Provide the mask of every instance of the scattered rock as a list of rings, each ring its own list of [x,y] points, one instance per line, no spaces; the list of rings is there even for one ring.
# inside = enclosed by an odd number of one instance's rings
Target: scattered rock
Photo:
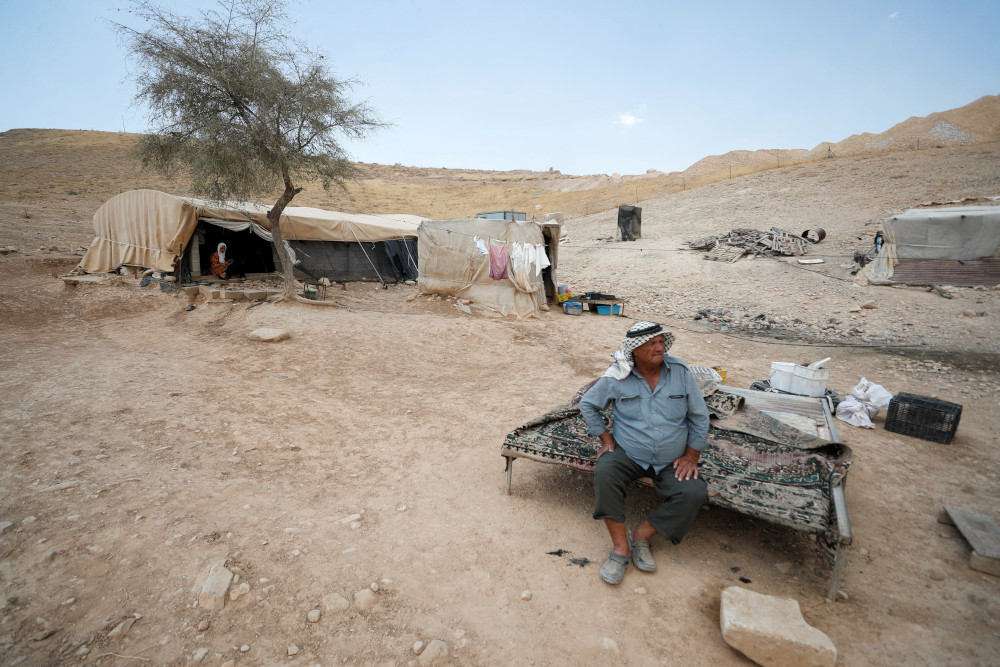
[[[609,637],[602,637],[602,645],[604,649],[613,652],[618,652],[618,648],[617,644],[615,640]]]
[[[235,667],[237,661],[233,660],[229,660],[225,662],[219,667]]]
[[[364,610],[368,609],[374,605],[376,601],[376,594],[370,589],[364,589],[354,594],[354,604],[360,609]]]
[[[330,593],[322,598],[321,602],[326,612],[331,612],[344,611],[349,609],[350,605],[349,601],[337,593]]]
[[[937,570],[933,570],[928,574],[932,580],[938,581],[942,581],[945,579],[945,575],[941,572]]]
[[[12,522],[8,521],[2,521],[4,522],[0,522],[0,534],[2,534],[8,530],[8,529],[14,525]]]
[[[637,587],[634,589],[634,593],[638,595],[644,595],[648,592],[647,591],[644,587]]]
[[[79,481],[67,481],[40,490],[44,493],[56,491],[72,488],[79,486]]]
[[[417,640],[413,645],[412,649],[414,654],[419,655],[424,647],[424,642]]]
[[[206,657],[208,653],[208,649],[204,647],[200,648],[193,654],[192,659],[193,662],[200,662]]]
[[[290,333],[284,330],[273,328],[264,327],[252,331],[249,335],[249,339],[253,341],[268,342],[276,342],[290,338]]]
[[[132,616],[127,618],[121,622],[113,629],[109,632],[107,636],[109,639],[119,637],[124,637],[135,623],[142,616],[135,614]]]
[[[345,524],[349,524],[360,521],[361,517],[361,514],[356,513],[343,518],[340,521],[340,523]]]
[[[202,619],[197,626],[197,630],[200,632],[204,632],[208,630],[210,626],[210,621],[207,619]]]
[[[251,646],[244,644],[239,649],[241,653],[245,653],[249,651]]]
[[[35,522],[37,520],[35,516],[30,516],[23,518],[21,522],[24,526],[25,525]]]
[[[833,667],[836,661],[837,653],[835,646],[828,636],[805,622],[797,601],[759,594],[740,587],[728,587],[722,594],[720,617],[723,638],[730,645],[763,667],[782,665],[807,665],[819,667]]]
[[[530,590],[526,589],[526,590],[522,591],[520,595],[521,599],[524,601],[530,601],[532,598],[532,594]]]
[[[52,561],[55,557],[57,555],[65,553],[66,549],[64,548],[54,548],[48,550],[43,554],[42,559],[43,562],[47,562]]]
[[[248,583],[245,582],[234,588],[229,592],[229,596],[230,600],[234,601],[238,600],[241,596],[246,594],[250,592],[250,587]]]
[[[435,639],[429,642],[426,647],[420,654],[418,661],[420,665],[430,665],[437,661],[448,657],[448,645],[443,641]]]
[[[77,601],[75,597],[71,597],[61,603],[62,606],[68,606],[73,604]]]
[[[293,645],[288,646],[287,650],[287,654],[288,656],[292,656],[296,655],[299,651],[300,650],[298,646],[293,644]]]
[[[861,304],[861,308],[866,309],[876,309],[876,305],[875,301],[870,301],[865,303]]]
[[[233,577],[233,573],[225,567],[225,559],[214,563],[204,583],[199,598],[199,605],[210,611],[223,608],[225,603],[225,597]]]
[[[311,623],[317,623],[321,618],[322,612],[318,609],[314,609],[309,611],[307,615],[307,620]]]

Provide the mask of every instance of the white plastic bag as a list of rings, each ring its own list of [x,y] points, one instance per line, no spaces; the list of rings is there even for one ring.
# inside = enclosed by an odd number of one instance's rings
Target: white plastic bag
[[[862,378],[858,385],[852,390],[851,394],[860,401],[864,403],[868,409],[869,416],[873,418],[882,409],[887,409],[893,395],[880,385],[870,382],[866,378]]]
[[[839,403],[836,410],[836,417],[841,420],[845,421],[854,426],[874,429],[875,428],[869,415],[869,410],[865,403],[860,400],[853,395],[850,395]]]
[[[875,428],[870,419],[876,416],[881,409],[887,408],[893,395],[880,385],[871,382],[863,378],[847,397],[838,406],[836,412],[837,418],[856,426],[867,428]]]

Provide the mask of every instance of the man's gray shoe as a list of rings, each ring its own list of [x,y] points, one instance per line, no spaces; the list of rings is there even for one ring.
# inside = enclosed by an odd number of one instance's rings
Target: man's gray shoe
[[[629,541],[631,553],[631,560],[638,569],[645,572],[655,572],[657,568],[656,564],[651,555],[650,548],[650,543],[647,541],[635,541],[630,538]]]
[[[607,561],[603,564],[599,570],[599,575],[601,579],[610,584],[615,585],[619,584],[623,578],[625,570],[629,562],[629,557],[620,555],[612,551],[609,555]]]

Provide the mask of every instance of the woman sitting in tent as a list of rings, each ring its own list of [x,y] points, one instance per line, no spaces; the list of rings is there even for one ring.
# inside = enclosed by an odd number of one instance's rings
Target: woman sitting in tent
[[[217,247],[217,251],[212,253],[210,257],[210,270],[213,275],[223,279],[228,279],[239,274],[241,282],[247,280],[240,261],[226,258],[227,247],[225,243],[219,243]]]

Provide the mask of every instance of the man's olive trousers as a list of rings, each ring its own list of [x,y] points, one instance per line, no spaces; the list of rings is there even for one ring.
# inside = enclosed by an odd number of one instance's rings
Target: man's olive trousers
[[[641,477],[650,477],[657,493],[663,502],[645,517],[661,536],[676,544],[680,542],[694,521],[700,509],[707,499],[707,484],[701,479],[677,480],[672,466],[665,467],[658,476],[651,467],[644,469],[630,458],[619,445],[614,450],[604,454],[598,459],[594,473],[596,501],[593,518],[598,520],[609,519],[615,522],[625,522],[625,502],[628,484]]]

